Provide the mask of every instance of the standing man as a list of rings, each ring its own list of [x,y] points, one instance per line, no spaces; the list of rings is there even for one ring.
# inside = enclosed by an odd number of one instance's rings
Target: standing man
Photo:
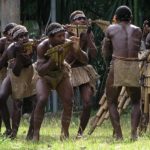
[[[61,122],[61,130],[60,141],[69,137],[69,127],[71,119],[72,114],[73,98],[73,90],[70,79],[70,74],[71,72],[69,64],[65,61],[64,61],[66,53],[65,55],[65,49],[62,45],[66,43],[67,41],[65,38],[65,31],[63,27],[63,26],[58,23],[52,23],[48,26],[47,30],[47,34],[48,38],[41,42],[38,47],[37,50],[37,71],[39,75],[39,78],[37,82],[36,88],[37,92],[37,99],[38,99],[34,115],[34,131],[33,140],[38,142],[39,138],[39,133],[40,129],[44,116],[44,109],[48,100],[48,96],[49,96],[51,90],[55,89],[58,93],[63,104],[63,110]],[[70,49],[71,50],[73,51],[74,55],[76,55],[76,57],[81,57],[81,55],[83,55],[85,60],[83,61],[87,61],[87,57],[82,50],[80,52],[79,40],[75,37],[71,39],[73,43]],[[46,54],[49,53],[49,55]]]
[[[79,88],[81,98],[83,102],[83,110],[80,117],[80,123],[77,135],[77,139],[81,138],[86,127],[88,123],[90,116],[92,100],[93,95],[95,94],[96,90],[95,85],[96,87],[96,81],[99,77],[99,76],[91,65],[87,64],[89,63],[89,61],[85,63],[82,59],[82,57],[78,57],[74,56],[73,55],[70,51],[69,57],[66,59],[69,64],[71,65],[72,71],[71,80],[72,78],[72,84],[74,88]],[[89,60],[93,59],[96,57],[97,51],[94,40],[94,36],[91,30],[91,27],[88,26],[88,22],[86,17],[83,11],[77,10],[70,15],[70,19],[71,25],[67,27],[67,30],[70,36],[72,35],[79,36],[80,38],[80,46],[83,51],[88,55]],[[73,27],[73,30],[70,29]],[[75,27],[75,31],[74,29]]]
[[[126,6],[121,6],[119,7],[118,7],[115,13],[117,21],[117,24],[110,25],[107,29],[106,32],[103,45],[102,52],[103,50],[103,55],[107,64],[110,69],[106,83],[106,94],[108,102],[108,106],[110,115],[111,122],[115,132],[115,136],[116,140],[118,140],[123,139],[122,130],[121,131],[119,112],[118,114],[117,107],[117,102],[120,91],[122,86],[126,86],[127,92],[130,97],[132,102],[131,123],[131,138],[132,140],[136,140],[138,136],[137,135],[137,129],[139,124],[141,111],[140,110],[140,104],[141,92],[139,82],[140,74],[139,70],[138,55],[139,50],[140,52],[140,47],[142,35],[141,29],[135,25],[131,24],[132,13],[130,9]],[[111,60],[111,64],[110,66],[110,62]]]

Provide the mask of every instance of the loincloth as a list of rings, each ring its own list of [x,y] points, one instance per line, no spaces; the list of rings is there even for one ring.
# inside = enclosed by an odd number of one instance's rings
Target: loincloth
[[[2,82],[3,81],[7,74],[7,69],[8,68],[4,67],[0,70],[0,86]]]
[[[138,87],[140,86],[139,83],[140,76],[139,63],[138,61],[130,60],[131,61],[116,59],[114,61],[113,59],[114,75],[114,86],[121,86]]]
[[[65,62],[62,67],[61,70],[51,71],[50,71],[48,75],[46,75],[43,77],[38,76],[40,77],[38,78],[45,78],[47,81],[50,87],[50,90],[55,89],[56,89],[56,88],[59,84],[64,78],[70,78],[71,74],[71,68],[69,64]]]
[[[36,82],[35,73],[32,65],[31,65],[27,68],[23,68],[19,77],[15,76],[13,72],[12,73],[12,69],[8,68],[8,73],[10,77],[12,89],[12,97],[15,99],[21,99],[23,98],[32,96],[36,94]]]
[[[95,94],[96,90],[96,82],[99,77],[99,76],[95,70],[91,65],[87,65],[85,66],[72,68],[71,82],[72,82],[73,87],[76,87],[86,83],[89,83],[92,88]]]

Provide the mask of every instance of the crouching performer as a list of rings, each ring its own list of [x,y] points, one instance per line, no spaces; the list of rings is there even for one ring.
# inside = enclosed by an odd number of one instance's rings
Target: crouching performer
[[[5,54],[5,52],[7,48],[13,41],[11,34],[12,29],[18,24],[15,23],[8,23],[5,27],[3,32],[3,36],[4,37],[0,38],[0,86],[1,88],[1,84],[5,77],[6,77],[7,73],[7,62],[5,63],[1,63],[1,59],[4,52]],[[2,118],[3,118],[4,123],[6,128],[6,132],[5,130],[4,135],[9,136],[11,133],[11,129],[10,122],[6,120],[4,120],[4,118],[8,118],[9,120],[9,112],[8,110],[7,103],[4,103],[6,104],[2,106],[6,108],[2,110],[6,111],[2,113],[2,114],[6,116],[7,115],[8,117],[2,117],[1,115],[1,112],[0,115],[0,130],[1,128]]]
[[[12,31],[12,35],[14,42],[11,44],[9,46],[4,54],[1,59],[1,63],[4,64],[2,63],[8,62],[8,70],[7,75],[3,81],[1,86],[0,95],[0,109],[3,114],[4,110],[3,112],[4,107],[3,106],[6,102],[9,96],[10,95],[11,95],[13,100],[14,100],[14,106],[12,118],[12,132],[11,137],[14,138],[16,137],[20,121],[21,115],[22,98],[31,97],[29,98],[34,99],[36,98],[35,93],[36,93],[34,75],[34,70],[32,64],[32,58],[31,60],[32,55],[32,51],[28,49],[25,45],[29,42],[28,33],[26,27],[19,25],[18,25],[14,27]],[[2,115],[6,118],[8,116]]]
[[[65,40],[65,31],[63,27],[63,26],[58,23],[52,23],[48,26],[47,31],[47,33],[48,39],[46,39],[42,42],[39,45],[37,49],[37,71],[39,75],[39,79],[38,79],[36,87],[37,93],[37,104],[35,109],[34,118],[34,131],[33,140],[38,142],[39,138],[39,133],[40,129],[44,116],[44,108],[48,100],[48,96],[49,96],[51,90],[54,89],[58,92],[58,96],[59,95],[63,105],[63,111],[61,121],[61,130],[60,141],[69,137],[69,127],[71,119],[72,113],[73,99],[73,90],[70,79],[71,71],[70,67],[68,63],[64,61],[66,54],[67,56],[67,51],[70,50],[74,51],[74,53],[80,49],[79,45],[79,41],[77,37],[73,37],[70,43],[72,43],[70,48],[65,48],[66,43],[68,43],[66,38]]]

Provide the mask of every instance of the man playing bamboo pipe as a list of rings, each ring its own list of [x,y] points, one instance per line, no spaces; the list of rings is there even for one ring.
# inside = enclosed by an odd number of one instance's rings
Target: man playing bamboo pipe
[[[121,131],[119,112],[118,114],[117,107],[117,102],[120,91],[122,86],[126,86],[127,92],[131,99],[132,106],[131,119],[131,140],[136,140],[138,136],[137,135],[137,128],[139,124],[141,111],[140,113],[140,102],[141,94],[139,82],[139,77],[140,75],[138,61],[138,53],[140,50],[140,46],[142,34],[140,28],[131,24],[131,20],[132,14],[131,9],[126,6],[122,6],[118,7],[115,13],[117,21],[117,24],[110,25],[107,29],[105,35],[102,51],[103,51],[103,55],[108,66],[110,66],[110,69],[106,83],[106,95],[108,102],[108,107],[110,115],[111,122],[115,132],[115,136],[116,140],[118,140],[123,139],[122,130]],[[110,61],[111,59],[111,65],[109,65]]]
[[[58,93],[63,104],[63,110],[61,122],[62,127],[61,128],[61,133],[60,138],[61,140],[65,139],[69,137],[69,127],[71,119],[72,114],[73,98],[73,89],[70,80],[70,74],[71,72],[69,64],[62,59],[61,61],[57,58],[61,57],[63,54],[64,58],[65,58],[64,54],[65,50],[62,46],[57,49],[52,50],[53,47],[60,46],[61,44],[65,44],[67,41],[65,38],[65,31],[63,27],[63,26],[58,23],[52,23],[48,26],[47,31],[47,36],[49,37],[39,44],[37,51],[37,69],[39,76],[36,87],[38,100],[35,110],[34,117],[34,133],[33,140],[38,142],[39,138],[39,133],[40,129],[44,116],[44,108],[46,105],[50,91],[54,88]],[[82,57],[84,62],[88,61],[87,55],[81,50],[80,49],[79,42],[78,38],[74,37],[71,38],[71,39],[73,43],[70,49],[75,56],[76,54],[76,57]],[[50,55],[46,57],[46,55],[49,51]]]
[[[0,68],[2,68],[4,63],[8,62],[8,70],[7,75],[2,83],[0,93],[0,109],[3,115],[5,107],[3,107],[7,100],[9,95],[11,95],[14,101],[14,106],[12,118],[12,131],[11,138],[15,138],[16,137],[20,121],[21,113],[21,109],[22,103],[21,99],[26,98],[24,97],[29,97],[34,100],[35,100],[35,83],[33,80],[34,70],[33,68],[31,59],[32,55],[32,51],[28,51],[28,49],[26,49],[24,45],[28,42],[29,42],[28,33],[26,27],[20,25],[16,25],[13,29],[11,33],[14,41],[7,49],[3,56],[2,57],[0,63]],[[8,120],[9,120],[8,116],[2,115]]]
[[[12,29],[18,24],[15,23],[10,23],[6,25],[3,32],[3,36],[4,37],[0,38],[0,59],[1,59],[3,54],[6,50],[9,45],[13,42],[13,37],[12,39],[11,33]],[[7,64],[8,66],[7,62],[5,63],[3,63],[3,67],[0,70],[0,87],[2,83],[2,82],[6,76],[7,72]],[[9,121],[3,117],[4,121],[4,123],[6,127],[5,135],[8,136],[11,134],[11,127]],[[9,118],[9,111],[8,113],[7,103],[5,103],[3,107],[4,107],[4,112],[2,113],[4,116],[8,116],[7,118]],[[0,129],[1,127],[2,120],[1,116],[1,112],[0,114]]]
[[[69,64],[71,65],[72,71],[71,80],[72,78],[72,84],[74,88],[75,88],[79,87],[80,95],[83,102],[83,109],[82,113],[80,117],[80,123],[77,135],[77,139],[81,138],[89,120],[90,116],[91,108],[91,104],[92,96],[94,95],[95,91],[95,89],[96,81],[99,77],[95,70],[94,69],[91,65],[88,65],[88,62],[86,63],[82,61],[82,58],[74,57],[71,52],[67,55],[70,56],[66,59]],[[79,36],[80,38],[80,46],[83,51],[86,52],[89,58],[89,59],[94,58],[95,58],[97,52],[94,40],[94,36],[92,32],[90,26],[88,29],[88,22],[85,15],[82,11],[76,10],[78,11],[74,11],[70,16],[70,19],[71,23],[74,27],[75,24],[77,27],[85,27],[86,25],[86,29],[81,30],[81,33],[79,28],[77,33],[70,33],[69,26],[68,27],[68,33],[71,35]]]

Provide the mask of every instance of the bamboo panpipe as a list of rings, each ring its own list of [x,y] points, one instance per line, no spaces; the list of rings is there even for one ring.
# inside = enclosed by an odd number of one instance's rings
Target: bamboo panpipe
[[[100,19],[93,20],[89,19],[89,23],[92,24],[90,23],[94,23],[101,28],[103,32],[105,32],[107,28],[110,24],[110,23],[111,22]]]
[[[35,43],[35,41],[30,41],[23,44],[23,51],[28,55],[33,53],[33,46]]]
[[[33,47],[35,47],[41,42],[45,39],[47,38],[45,37],[41,38],[40,40],[36,40],[35,38],[35,40],[31,39],[29,39],[29,41],[23,44],[23,51],[27,54],[32,54],[33,50]]]
[[[47,56],[54,60],[59,67],[61,67],[62,63],[63,63],[66,56],[69,50],[70,50],[72,45],[72,41],[70,40],[69,39],[66,43],[59,45],[58,45],[47,50],[47,53],[46,51],[45,56]],[[61,50],[63,47],[63,51],[60,52],[60,48]]]
[[[71,33],[76,36],[79,37],[82,32],[87,32],[89,25],[90,27],[92,23],[96,24],[97,26],[101,28],[103,32],[105,32],[107,28],[110,24],[110,23],[111,22],[100,19],[93,20],[89,19],[88,19],[88,25],[80,25],[70,24],[64,25],[64,28],[70,33]]]
[[[92,134],[96,127],[101,125],[104,121],[105,120],[109,118],[109,114],[108,107],[107,103],[106,94],[104,93],[99,103],[100,104],[100,108],[96,114],[95,118],[93,119],[91,123],[91,127],[88,133],[90,135]],[[130,98],[129,98],[125,89],[125,87],[122,87],[122,89],[118,98],[118,111],[120,115],[123,109],[127,109],[125,108],[129,105],[130,101]]]
[[[80,37],[80,34],[83,32],[87,32],[88,26],[86,25],[80,25],[70,24],[66,24],[68,25],[64,25],[64,27],[67,31],[75,36]]]

